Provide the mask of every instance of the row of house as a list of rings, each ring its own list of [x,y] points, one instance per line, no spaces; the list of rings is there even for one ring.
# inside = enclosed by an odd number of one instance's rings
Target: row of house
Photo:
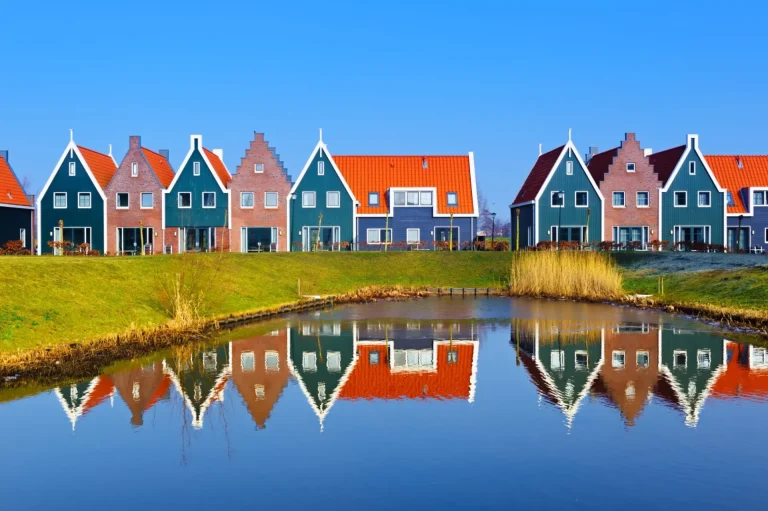
[[[413,249],[433,248],[440,243],[452,243],[456,248],[465,247],[475,238],[478,210],[473,153],[457,156],[332,156],[321,137],[294,183],[275,148],[266,141],[263,134],[256,133],[234,173],[229,172],[222,150],[204,148],[202,136],[192,134],[188,153],[176,172],[170,164],[168,150],[153,151],[142,145],[140,136],[129,137],[129,150],[118,165],[110,149],[106,154],[76,144],[72,131],[68,143],[34,204],[26,195],[8,163],[8,152],[0,153],[0,241],[23,239],[25,247],[36,247],[36,254],[59,254],[69,250],[88,249],[113,254],[166,253],[220,250],[240,252],[379,249],[384,245],[398,244]]]
[[[532,247],[542,242],[608,242],[625,247],[631,245],[644,249],[655,244],[678,248],[682,245],[720,245],[732,250],[764,252],[768,248],[768,156],[703,155],[697,135],[688,135],[685,144],[659,152],[641,146],[634,133],[627,133],[619,146],[603,152],[592,146],[583,159],[572,141],[569,133],[569,139],[565,144],[547,152],[539,151],[539,156],[510,207],[514,246],[521,248]]]

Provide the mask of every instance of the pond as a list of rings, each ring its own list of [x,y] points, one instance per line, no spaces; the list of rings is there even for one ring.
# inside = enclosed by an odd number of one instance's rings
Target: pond
[[[222,333],[216,343],[202,349],[178,348],[138,361],[119,364],[95,378],[16,399],[20,389],[0,389],[3,509],[265,508],[406,509],[458,508],[631,509],[759,509],[765,502],[763,472],[768,463],[764,432],[768,413],[768,355],[757,339],[736,341],[705,324],[658,313],[611,306],[521,299],[442,297],[409,302],[382,302],[309,313]]]

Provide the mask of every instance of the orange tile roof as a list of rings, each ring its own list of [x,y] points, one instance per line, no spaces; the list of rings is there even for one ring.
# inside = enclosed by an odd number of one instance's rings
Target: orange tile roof
[[[217,155],[211,151],[205,148],[202,148],[206,156],[213,166],[216,173],[224,186],[227,187],[232,178],[221,159]]]
[[[747,203],[742,193],[747,193],[746,189],[750,187],[768,187],[768,155],[749,156],[731,155],[707,155],[705,158],[720,185],[728,190],[733,198],[734,206],[728,206],[728,213],[747,213]],[[742,168],[738,168],[741,161]]]
[[[727,363],[726,372],[715,383],[712,388],[712,394],[715,398],[724,399],[730,399],[734,396],[764,400],[768,395],[768,370],[750,369],[747,365],[742,365],[742,361],[747,358],[750,346],[728,341],[727,347],[734,350],[733,355]]]
[[[389,188],[398,187],[437,187],[437,211],[441,214],[475,214],[469,156],[334,156],[333,159],[356,198],[361,204],[358,210],[358,214],[387,214],[386,194]],[[456,192],[458,197],[458,207],[447,207],[447,192]],[[378,192],[380,206],[368,206],[368,192]],[[426,158],[428,168],[423,168],[423,163]]]
[[[8,163],[4,158],[0,157],[0,204],[5,204],[19,206],[25,206],[30,207],[31,205],[24,191]]]
[[[142,147],[142,151],[150,166],[164,188],[168,188],[174,177],[174,172],[170,164],[165,157],[157,153],[146,148]]]
[[[84,414],[97,406],[112,394],[114,390],[114,386],[109,378],[105,376],[99,376],[98,381],[92,391],[88,396],[86,401],[82,407],[82,413]]]
[[[86,148],[78,145],[78,148],[90,170],[99,184],[102,188],[106,187],[117,169],[117,165],[111,156],[95,151]]]

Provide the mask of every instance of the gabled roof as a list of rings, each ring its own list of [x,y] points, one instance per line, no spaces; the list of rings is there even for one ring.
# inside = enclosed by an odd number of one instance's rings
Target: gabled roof
[[[114,388],[111,380],[105,376],[99,376],[90,381],[63,387],[56,388],[55,393],[61,405],[71,422],[73,431],[74,431],[77,419],[82,416],[112,395]]]
[[[175,174],[170,164],[166,158],[159,154],[146,148],[142,147],[142,152],[148,163],[158,179],[161,185],[166,188],[170,185],[173,180]]]
[[[706,159],[721,186],[725,188],[730,192],[734,202],[734,206],[728,206],[728,213],[748,213],[748,193],[746,189],[753,187],[768,187],[768,155],[743,156],[739,155],[706,155]]]
[[[226,188],[229,183],[232,179],[230,174],[223,162],[215,153],[203,147],[204,154],[211,163],[215,172],[224,186]]]
[[[566,145],[562,145],[546,153],[540,155],[522,186],[515,199],[513,204],[517,204],[532,201],[536,198],[539,192],[546,181],[554,166]]]
[[[78,145],[78,148],[91,172],[101,188],[105,188],[113,176],[118,167],[111,155],[107,155]]]
[[[663,185],[665,185],[671,176],[678,163],[686,150],[686,145],[675,147],[649,155],[649,163],[654,166],[654,171],[658,176]]]
[[[27,207],[32,207],[21,185],[9,164],[1,155],[0,157],[0,204]]]
[[[392,188],[437,188],[437,214],[476,214],[475,185],[473,175],[473,154],[468,155],[452,156],[335,156],[334,160],[355,195],[361,203],[358,209],[358,214],[386,214],[388,210],[386,199],[387,191]],[[447,207],[447,192],[456,192],[458,196],[458,207]],[[368,192],[379,192],[379,206],[368,206]]]
[[[587,167],[595,182],[599,184],[604,179],[605,175],[608,171],[608,169],[613,162],[613,160],[618,154],[619,147],[616,147],[594,155],[590,160]]]

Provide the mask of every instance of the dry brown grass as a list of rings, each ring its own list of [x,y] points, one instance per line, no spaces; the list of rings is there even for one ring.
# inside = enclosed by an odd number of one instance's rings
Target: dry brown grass
[[[622,285],[622,276],[618,268],[609,256],[601,253],[588,251],[540,251],[538,252],[518,252],[513,255],[510,276],[510,291],[512,295],[523,296],[566,298],[588,300],[613,300],[623,296]]]
[[[601,338],[601,330],[609,326],[609,323],[596,321],[550,320],[540,320],[513,318],[511,327],[515,338],[534,339],[538,327],[539,340],[543,344],[548,344],[556,341],[562,344],[566,344],[599,342]]]

